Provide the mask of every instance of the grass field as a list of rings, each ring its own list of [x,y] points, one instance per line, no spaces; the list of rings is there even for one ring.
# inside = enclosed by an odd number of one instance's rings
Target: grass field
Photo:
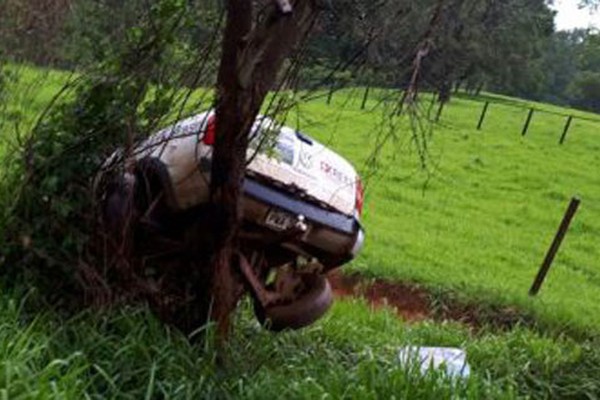
[[[564,146],[557,145],[566,119],[556,115],[535,113],[526,137],[520,135],[527,111],[501,102],[491,105],[482,131],[475,129],[483,104],[480,99],[454,98],[446,108],[428,143],[427,171],[420,168],[419,159],[410,144],[410,133],[407,125],[396,143],[390,143],[381,159],[380,173],[369,179],[364,221],[368,233],[365,252],[349,269],[367,275],[420,283],[432,288],[449,289],[472,301],[515,306],[534,313],[544,324],[581,331],[591,329],[600,333],[600,202],[600,124],[575,118]],[[324,99],[303,105],[299,114],[305,118],[301,127],[346,155],[360,168],[371,153],[383,111],[360,111],[361,92],[356,93],[353,101],[348,101],[349,92],[334,95],[333,105],[327,106]],[[527,293],[570,199],[574,195],[579,196],[582,204],[538,298],[530,298]],[[556,112],[558,107],[535,105]],[[575,115],[590,116],[577,111],[572,111]]]
[[[399,398],[423,399],[446,398],[492,399],[499,398],[594,395],[599,389],[597,379],[599,356],[593,350],[566,339],[550,339],[520,328],[508,333],[481,332],[476,336],[460,325],[424,323],[406,326],[390,311],[373,312],[361,301],[338,303],[325,319],[309,329],[275,335],[265,332],[250,316],[249,307],[244,307],[236,322],[236,333],[219,360],[210,342],[194,346],[178,333],[167,329],[146,311],[126,308],[115,312],[85,313],[67,321],[49,312],[31,316],[24,314],[15,300],[19,296],[4,294],[0,299],[0,372],[0,395],[9,399],[48,398],[74,399],[89,398],[147,399],[160,398],[248,398],[252,399],[289,398],[357,398],[364,399]],[[398,361],[398,349],[407,344],[459,346],[467,350],[472,373],[468,380],[450,380],[437,372],[422,377],[416,369],[402,367]]]
[[[0,395],[4,398],[312,398],[450,398],[581,397],[599,395],[600,355],[595,337],[600,333],[600,272],[598,243],[600,236],[599,124],[575,120],[565,146],[557,144],[565,120],[555,115],[535,114],[528,136],[519,136],[527,112],[510,104],[521,101],[495,96],[482,132],[474,130],[484,100],[460,95],[448,105],[428,142],[427,170],[422,170],[405,121],[400,136],[384,150],[377,175],[369,177],[364,221],[368,234],[365,252],[345,270],[391,280],[417,282],[434,292],[452,292],[471,304],[499,305],[533,313],[541,323],[537,330],[521,327],[502,332],[491,326],[477,331],[453,322],[405,324],[391,311],[373,311],[362,301],[338,301],[326,318],[307,330],[272,336],[257,326],[246,303],[236,317],[236,330],[222,360],[217,358],[210,340],[193,346],[178,333],[168,330],[142,308],[87,313],[68,319],[46,309],[33,314],[20,304],[32,295],[4,291],[0,296]],[[360,111],[362,91],[336,93],[330,106],[323,98],[298,106],[300,128],[340,151],[363,170],[384,114],[381,109]],[[28,68],[2,114],[1,133],[14,132],[13,123],[19,120],[25,133],[67,76]],[[466,381],[453,381],[435,374],[423,377],[415,370],[402,368],[397,359],[399,347],[410,344],[465,347],[473,375]],[[569,198],[576,193],[583,203],[539,298],[528,298],[528,289],[561,218]],[[10,148],[14,138],[4,134],[0,150]],[[375,90],[367,108],[376,106]],[[202,331],[211,338],[210,325]],[[557,111],[555,106],[535,105]]]

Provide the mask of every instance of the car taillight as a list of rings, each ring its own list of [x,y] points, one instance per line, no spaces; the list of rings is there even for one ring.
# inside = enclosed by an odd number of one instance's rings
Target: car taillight
[[[202,141],[205,145],[211,146],[213,145],[215,141],[216,129],[216,120],[215,115],[211,115],[208,119],[206,128]]]
[[[358,215],[361,216],[362,214],[363,207],[364,203],[364,189],[362,183],[362,181],[357,176],[356,187],[356,194],[355,207],[358,212]]]

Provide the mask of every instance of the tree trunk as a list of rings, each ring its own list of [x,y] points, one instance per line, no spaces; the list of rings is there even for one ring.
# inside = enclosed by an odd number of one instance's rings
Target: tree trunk
[[[447,80],[443,81],[439,88],[438,99],[439,103],[445,103],[449,101],[451,97],[451,82]]]
[[[316,16],[316,8],[312,0],[297,0],[292,3],[292,11],[280,8],[274,1],[265,12],[264,17],[257,22],[253,18],[253,0],[227,0],[227,19],[217,83],[216,116],[216,138],[213,155],[211,182],[211,201],[214,211],[211,223],[215,239],[215,245],[211,269],[213,276],[212,296],[213,301],[211,318],[217,323],[217,331],[221,338],[225,338],[229,330],[229,316],[235,307],[242,283],[234,267],[237,245],[236,241],[241,219],[241,193],[245,170],[249,132],[267,93],[273,87],[284,59],[300,39],[306,36]]]

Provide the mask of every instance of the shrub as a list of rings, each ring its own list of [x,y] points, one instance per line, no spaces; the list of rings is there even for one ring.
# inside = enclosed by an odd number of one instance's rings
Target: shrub
[[[3,250],[2,272],[17,280],[24,279],[31,285],[38,286],[51,302],[79,306],[81,301],[73,301],[72,295],[79,296],[84,292],[90,293],[90,284],[102,284],[101,280],[110,279],[105,250],[98,246],[98,229],[92,181],[106,158],[119,146],[134,142],[156,128],[172,110],[181,104],[178,83],[195,71],[190,70],[174,73],[178,65],[193,65],[202,49],[185,53],[178,38],[182,29],[190,25],[194,13],[189,13],[187,2],[180,0],[160,0],[151,4],[114,46],[114,51],[105,53],[106,57],[91,70],[81,72],[67,83],[19,145],[19,151],[7,156],[11,165],[2,188],[0,200],[5,215],[0,224],[0,246]],[[169,56],[176,53],[180,55],[175,60]]]

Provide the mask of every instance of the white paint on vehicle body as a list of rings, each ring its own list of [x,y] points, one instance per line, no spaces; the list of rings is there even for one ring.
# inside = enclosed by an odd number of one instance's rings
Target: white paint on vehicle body
[[[291,191],[302,193],[323,203],[347,215],[355,215],[356,185],[358,177],[352,165],[342,157],[313,139],[305,136],[300,137],[294,130],[288,127],[277,127],[273,120],[260,116],[255,123],[251,135],[253,142],[248,151],[248,170],[285,186]],[[213,149],[202,142],[208,119],[213,113],[209,111],[185,119],[156,133],[136,147],[135,159],[150,157],[160,160],[166,167],[172,184],[175,207],[184,209],[209,201],[209,173],[201,170],[200,165],[209,165]],[[255,142],[270,143],[263,135],[273,135],[272,146],[268,146],[257,153]]]

